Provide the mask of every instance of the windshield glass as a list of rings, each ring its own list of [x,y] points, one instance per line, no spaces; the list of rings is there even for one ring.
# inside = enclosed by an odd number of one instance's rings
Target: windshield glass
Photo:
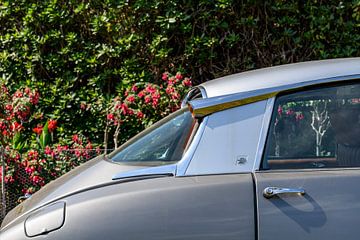
[[[175,162],[181,159],[196,122],[189,111],[186,109],[182,109],[167,117],[147,129],[123,145],[110,156],[111,160],[115,162],[132,163],[147,163],[156,162],[157,164],[166,164],[170,162]]]

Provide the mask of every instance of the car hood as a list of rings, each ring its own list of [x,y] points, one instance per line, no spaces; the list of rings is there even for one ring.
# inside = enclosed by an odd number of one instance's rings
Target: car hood
[[[113,182],[112,177],[114,174],[145,168],[144,166],[137,166],[116,164],[106,160],[104,154],[89,161],[74,169],[68,173],[44,186],[44,187],[33,195],[28,199],[16,207],[7,214],[2,223],[2,228],[14,221],[14,220],[28,212],[38,208],[57,199],[94,187],[111,182]]]

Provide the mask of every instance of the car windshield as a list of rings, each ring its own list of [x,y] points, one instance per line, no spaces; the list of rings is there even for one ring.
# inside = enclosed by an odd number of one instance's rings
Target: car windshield
[[[194,128],[196,121],[187,109],[181,109],[160,121],[136,136],[116,150],[110,155],[110,159],[114,162],[121,163],[148,164],[153,164],[157,165],[166,164],[170,162],[176,162],[181,159]]]

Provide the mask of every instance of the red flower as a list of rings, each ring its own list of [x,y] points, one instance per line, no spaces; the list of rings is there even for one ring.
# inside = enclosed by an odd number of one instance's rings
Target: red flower
[[[297,114],[296,115],[296,120],[300,120],[304,119],[304,115],[301,113]]]
[[[43,127],[44,126],[38,125],[36,126],[38,127],[33,128],[33,132],[34,132],[38,135],[40,135],[42,133]]]
[[[32,105],[37,105],[39,101],[39,99],[40,97],[38,92],[33,92],[35,93],[30,94],[30,103],[34,104]]]
[[[168,73],[166,72],[162,74],[162,80],[167,81],[168,77]]]
[[[23,97],[23,93],[19,90],[18,90],[14,93],[13,97],[14,95],[14,98],[19,98]]]
[[[156,91],[155,87],[154,87],[151,85],[149,83],[145,89],[146,92],[150,93],[154,93]]]
[[[145,95],[143,91],[140,91],[138,94],[139,99],[140,98],[144,97],[144,95]]]
[[[126,100],[127,101],[130,103],[133,103],[135,101],[135,97],[132,95],[131,95],[127,97]]]
[[[190,78],[185,78],[182,82],[182,84],[185,86],[189,86],[187,87],[192,86],[192,83]]]
[[[151,97],[150,96],[146,96],[145,99],[145,103],[150,103],[151,99]]]
[[[144,116],[144,114],[140,111],[138,111],[137,114],[137,118],[142,119]]]
[[[134,84],[131,89],[131,91],[136,92],[138,89],[138,87]]]
[[[111,121],[114,121],[115,119],[114,114],[111,114],[111,113],[107,115],[107,119]]]
[[[175,77],[176,79],[181,80],[183,79],[183,77],[181,73],[179,72],[178,71]]]
[[[21,131],[21,130],[25,128],[20,124],[21,123],[15,122],[11,125],[11,130],[17,132]]]
[[[11,104],[7,104],[5,107],[6,110],[10,112],[14,109],[13,108]]]
[[[72,141],[76,143],[81,144],[81,141],[78,135],[76,133],[74,136],[73,134]]]
[[[48,130],[50,133],[54,131],[57,127],[57,121],[56,120],[52,120],[50,119],[48,123]]]
[[[279,104],[277,111],[280,116],[283,112],[283,110],[281,106]]]
[[[174,77],[170,77],[168,80],[168,85],[172,85],[179,81],[178,79]]]
[[[122,103],[121,106],[121,110],[124,115],[127,115],[129,112],[128,106],[124,103]]]
[[[294,113],[295,112],[291,109],[289,109],[286,111],[286,115],[293,115]]]

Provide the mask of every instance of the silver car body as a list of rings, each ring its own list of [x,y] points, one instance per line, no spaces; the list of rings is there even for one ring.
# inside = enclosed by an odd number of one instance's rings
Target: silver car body
[[[307,87],[347,82],[358,82],[360,78],[360,58],[343,59],[316,61],[285,65],[252,71],[233,75],[204,83],[193,89],[184,100],[183,107],[191,110],[194,116],[202,120],[187,150],[180,161],[174,164],[151,167],[115,164],[105,160],[106,156],[100,156],[51,183],[9,213],[2,225],[1,240],[32,239],[188,239],[330,239],[356,239],[360,234],[360,229],[353,224],[359,222],[360,210],[360,191],[357,186],[360,181],[360,168],[265,170],[260,169],[275,100],[278,95],[290,91],[300,91]],[[286,194],[279,198],[268,198],[263,196],[269,187],[277,187],[273,191],[304,189],[306,195]]]

